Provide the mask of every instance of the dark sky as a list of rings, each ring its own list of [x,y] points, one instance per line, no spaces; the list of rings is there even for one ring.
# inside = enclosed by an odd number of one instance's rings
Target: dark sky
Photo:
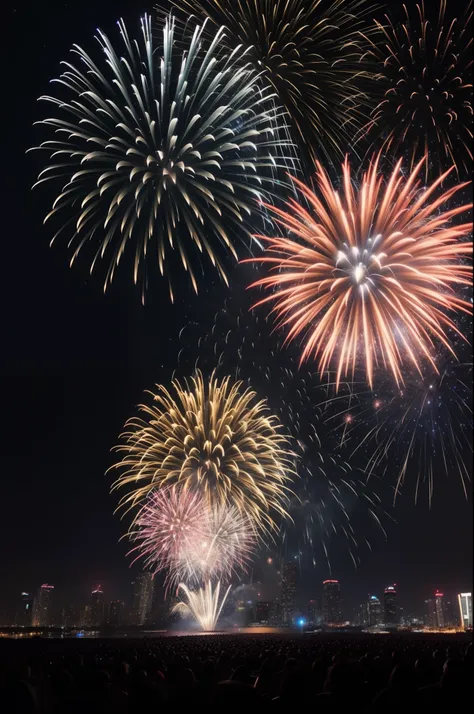
[[[54,583],[63,601],[84,601],[95,584],[101,582],[110,598],[125,596],[131,576],[126,558],[127,544],[118,542],[124,528],[114,511],[115,501],[109,494],[112,477],[103,474],[114,461],[110,450],[146,388],[169,379],[179,349],[177,335],[187,320],[206,314],[229,295],[211,273],[204,292],[196,301],[185,282],[179,284],[177,305],[169,305],[166,285],[154,285],[144,308],[139,293],[121,273],[108,294],[103,296],[101,276],[90,278],[85,263],[70,269],[64,243],[49,249],[50,232],[41,225],[46,206],[44,194],[30,191],[38,164],[24,152],[39,139],[31,124],[44,112],[35,99],[48,91],[48,80],[58,74],[58,66],[73,42],[87,45],[98,26],[111,31],[118,16],[133,20],[146,6],[122,0],[108,3],[86,0],[64,3],[50,0],[46,3],[14,3],[4,12],[3,65],[2,200],[2,344],[0,355],[2,410],[2,439],[0,518],[0,612],[10,609],[17,592],[36,589],[43,581]],[[472,586],[472,507],[464,499],[455,474],[451,480],[439,478],[431,512],[424,498],[415,508],[411,493],[399,502],[395,515],[398,524],[390,529],[388,542],[379,541],[372,554],[365,552],[358,572],[343,558],[333,563],[333,574],[340,578],[348,601],[356,602],[369,591],[380,592],[385,584],[396,581],[408,607],[437,587],[452,591]],[[312,592],[327,574],[323,567],[305,578],[304,591]]]

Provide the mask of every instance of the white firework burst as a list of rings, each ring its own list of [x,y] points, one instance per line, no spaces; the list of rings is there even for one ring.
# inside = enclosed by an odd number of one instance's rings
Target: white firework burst
[[[284,128],[272,93],[260,85],[258,74],[241,59],[245,52],[240,47],[231,52],[225,47],[223,27],[212,35],[201,26],[178,31],[171,16],[163,23],[160,32],[155,32],[149,15],[142,18],[140,39],[131,39],[122,20],[118,24],[123,46],[121,55],[104,33],[98,30],[97,40],[101,51],[97,61],[75,44],[72,51],[80,62],[64,62],[65,70],[57,81],[59,95],[40,97],[54,108],[54,115],[39,122],[55,135],[37,147],[49,155],[49,164],[40,172],[36,185],[53,181],[60,190],[45,221],[56,219],[61,223],[52,240],[67,234],[73,262],[87,243],[91,249],[91,272],[99,260],[107,263],[104,291],[111,282],[129,243],[133,259],[133,278],[145,288],[150,267],[157,264],[162,275],[167,272],[172,297],[169,263],[172,252],[178,255],[197,292],[196,259],[205,254],[225,281],[225,256],[237,257],[236,243],[251,244],[246,224],[250,215],[262,211],[261,200],[276,188],[278,167],[286,166]]]

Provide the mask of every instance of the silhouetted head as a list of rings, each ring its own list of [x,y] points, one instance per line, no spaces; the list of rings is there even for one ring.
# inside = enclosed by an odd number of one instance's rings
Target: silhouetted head
[[[415,689],[414,675],[412,669],[406,665],[402,664],[397,664],[392,671],[390,676],[389,683],[390,688],[394,690],[406,691]]]
[[[237,707],[248,706],[256,706],[261,702],[261,698],[257,691],[251,686],[238,681],[227,680],[217,684],[214,692],[213,703],[228,709],[231,708],[235,710]]]
[[[461,659],[453,658],[446,661],[443,667],[443,672],[441,680],[441,685],[443,689],[452,689],[458,691],[464,687],[466,683],[466,674],[464,662]]]
[[[242,664],[237,666],[233,672],[231,676],[231,680],[237,682],[250,685],[253,684],[253,680],[250,674],[247,666]]]
[[[356,683],[356,679],[352,668],[347,662],[341,662],[332,665],[329,669],[324,687],[325,692],[344,695],[350,695],[350,689],[353,688]]]

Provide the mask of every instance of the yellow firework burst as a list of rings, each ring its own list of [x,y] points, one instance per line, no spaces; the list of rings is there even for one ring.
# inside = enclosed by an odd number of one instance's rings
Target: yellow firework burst
[[[256,527],[267,531],[276,527],[275,516],[287,517],[286,505],[290,491],[288,484],[292,477],[292,457],[288,439],[283,433],[279,420],[269,413],[266,401],[257,399],[255,392],[243,388],[241,382],[233,383],[229,377],[220,379],[213,375],[208,380],[198,371],[190,381],[173,381],[171,391],[159,385],[157,393],[152,393],[153,404],[140,406],[144,418],[132,418],[127,424],[122,443],[117,449],[125,455],[117,466],[122,471],[113,488],[128,487],[120,505],[132,509],[156,489],[176,485],[199,493],[215,506],[232,505],[249,517]]]

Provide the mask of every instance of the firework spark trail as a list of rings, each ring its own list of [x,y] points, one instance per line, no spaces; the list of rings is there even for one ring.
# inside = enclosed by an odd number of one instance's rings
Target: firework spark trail
[[[291,134],[298,145],[300,155],[309,155],[312,161],[323,154],[331,161],[344,155],[356,130],[366,120],[366,99],[361,89],[361,81],[367,82],[373,79],[369,63],[364,62],[364,56],[370,47],[370,38],[381,35],[379,29],[367,22],[372,6],[358,0],[291,0],[171,0],[178,17],[185,19],[209,19],[215,28],[226,26],[229,31],[225,40],[232,49],[239,43],[249,48],[248,57],[255,69],[262,73],[262,78],[274,91],[289,117]]]
[[[174,606],[173,611],[183,614],[191,614],[198,623],[203,631],[214,631],[219,617],[231,587],[230,585],[220,600],[221,583],[218,581],[214,589],[211,582],[209,580],[204,587],[197,590],[191,590],[185,583],[180,583],[178,590],[181,590],[187,599],[187,602],[181,601]]]
[[[266,254],[251,261],[271,265],[272,274],[256,281],[251,287],[261,286],[273,292],[253,307],[274,301],[278,326],[287,328],[286,344],[300,337],[304,342],[301,363],[314,356],[321,374],[335,365],[337,383],[351,375],[363,364],[368,382],[373,387],[373,370],[381,364],[392,373],[398,385],[403,384],[402,368],[407,362],[421,372],[421,361],[428,361],[437,370],[433,354],[440,343],[454,353],[447,330],[462,335],[447,311],[470,314],[473,306],[454,292],[472,284],[472,267],[464,263],[472,251],[472,243],[465,241],[472,228],[472,223],[456,224],[451,220],[471,209],[471,205],[461,205],[441,212],[441,208],[466,184],[456,185],[435,198],[434,195],[450,172],[446,172],[425,190],[420,190],[419,174],[426,159],[419,162],[406,179],[401,172],[402,160],[398,162],[387,181],[379,174],[379,155],[364,175],[358,188],[353,187],[348,159],[344,164],[341,192],[334,189],[325,170],[317,163],[317,194],[296,179],[295,183],[309,208],[290,198],[286,211],[269,207],[277,222],[291,237],[258,236],[267,245]]]
[[[293,472],[292,454],[289,449],[289,440],[283,433],[278,419],[269,413],[265,400],[257,401],[253,392],[234,382],[228,377],[220,379],[213,375],[207,381],[199,371],[192,379],[183,383],[174,380],[171,392],[159,385],[151,406],[142,405],[141,410],[145,415],[144,419],[136,418],[129,421],[119,451],[125,454],[116,466],[122,473],[112,488],[132,487],[121,499],[121,505],[133,509],[157,488],[175,485],[187,490],[198,491],[210,506],[233,506],[249,519],[257,531],[269,532],[276,527],[275,516],[285,518],[287,514],[286,506],[291,492],[289,485]]]
[[[389,466],[397,472],[394,499],[404,484],[409,470],[415,474],[415,502],[423,484],[427,484],[430,505],[433,497],[435,473],[449,475],[454,472],[459,475],[463,491],[466,498],[470,474],[469,462],[472,457],[472,395],[468,384],[471,380],[472,366],[468,364],[450,364],[447,358],[438,371],[423,375],[409,373],[402,388],[398,388],[383,375],[377,375],[375,392],[365,390],[362,384],[345,384],[339,393],[329,396],[323,405],[325,420],[335,434],[340,433],[341,446],[353,456],[357,453],[367,454],[365,471],[369,480],[375,473],[385,479]]]
[[[50,162],[34,185],[52,182],[62,187],[45,221],[60,219],[61,225],[52,240],[69,233],[69,246],[73,248],[71,265],[87,244],[92,247],[91,272],[102,259],[108,263],[104,291],[111,282],[124,254],[134,253],[133,279],[146,289],[147,272],[152,266],[168,276],[171,300],[173,296],[168,262],[176,255],[188,273],[196,293],[198,286],[194,262],[205,255],[226,282],[225,261],[229,255],[237,260],[237,244],[251,243],[248,220],[260,210],[261,199],[270,196],[279,184],[274,171],[287,164],[283,157],[285,122],[270,90],[258,86],[258,75],[246,62],[239,47],[230,53],[224,46],[225,32],[221,27],[212,36],[197,26],[181,35],[170,18],[165,19],[161,32],[155,34],[150,16],[143,16],[140,39],[132,40],[122,20],[118,24],[123,46],[119,51],[100,30],[96,39],[102,53],[96,61],[77,45],[73,49],[81,64],[63,63],[67,69],[56,82],[59,95],[40,97],[54,108],[54,115],[39,122],[54,136],[36,148],[48,154]]]
[[[393,22],[387,15],[385,24],[376,23],[382,36],[382,41],[366,37],[371,46],[366,57],[372,60],[378,69],[377,82],[384,96],[371,112],[371,118],[361,133],[378,145],[382,143],[382,152],[398,155],[402,152],[408,154],[412,167],[428,151],[436,159],[434,170],[441,172],[454,163],[458,174],[470,175],[472,166],[472,123],[473,119],[472,96],[472,0],[467,3],[463,18],[450,20],[446,18],[447,0],[441,0],[437,3],[430,0],[428,14],[423,2],[410,12],[404,4],[405,17],[403,22]],[[431,22],[431,12],[438,3],[438,16]],[[426,176],[431,167],[426,163]]]

